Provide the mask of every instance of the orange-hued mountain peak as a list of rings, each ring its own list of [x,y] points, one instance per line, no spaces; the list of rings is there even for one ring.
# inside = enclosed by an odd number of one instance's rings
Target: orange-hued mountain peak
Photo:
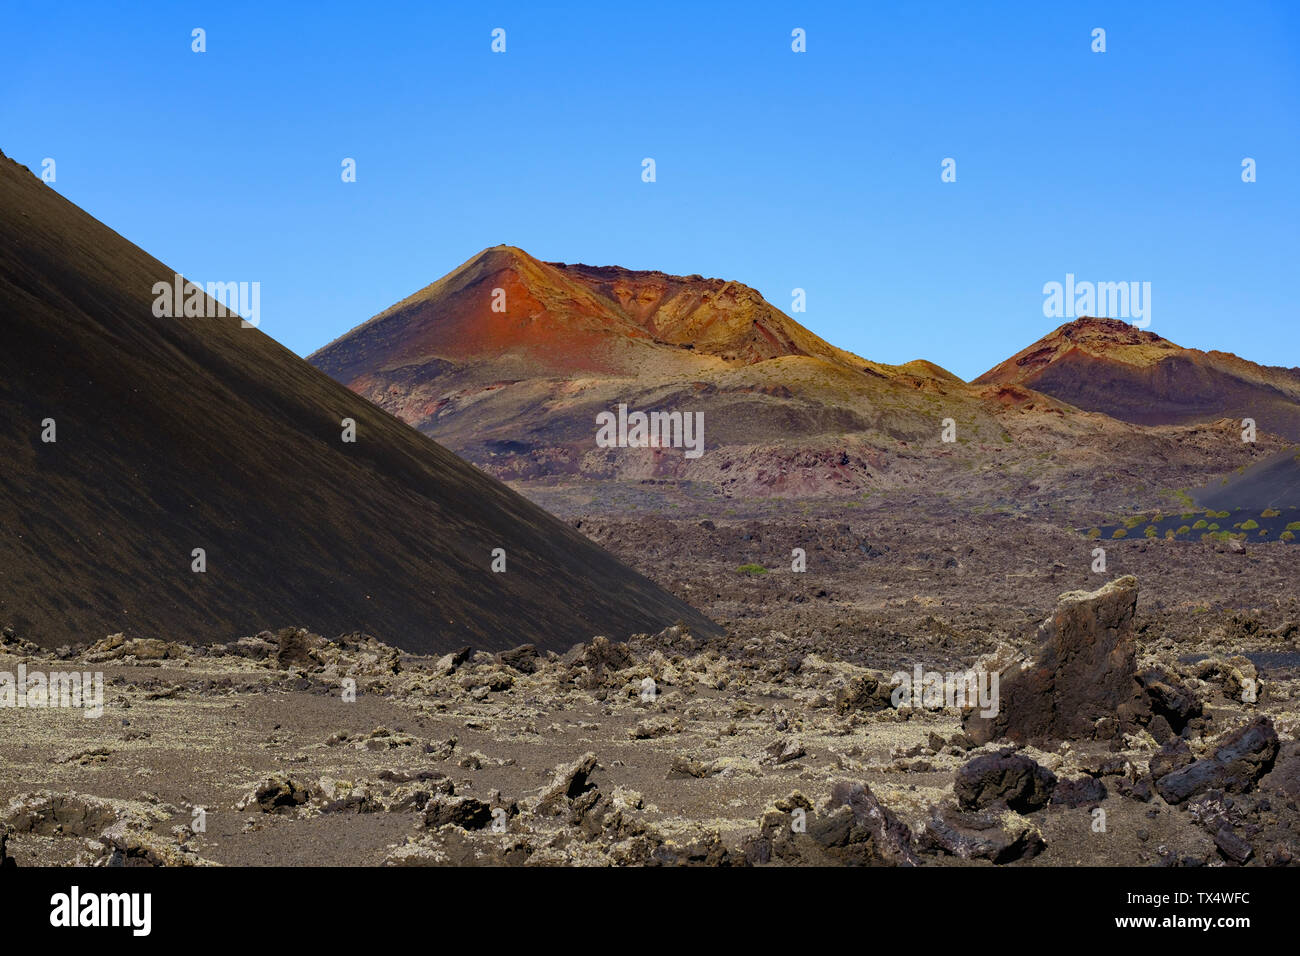
[[[974,380],[976,384],[1013,382],[1025,383],[1037,372],[1072,353],[1107,359],[1131,365],[1148,365],[1185,350],[1156,334],[1140,328],[1125,320],[1085,316],[1060,326],[1053,331]]]
[[[829,344],[766,301],[756,290],[739,282],[609,266],[544,262],[514,246],[500,245],[485,249],[440,279],[403,300],[313,354],[310,361],[345,383],[391,370],[438,363],[491,363],[504,376],[599,374],[645,375],[659,369],[706,370],[724,366],[742,366],[782,357],[809,356],[850,368],[862,368],[863,360]]]

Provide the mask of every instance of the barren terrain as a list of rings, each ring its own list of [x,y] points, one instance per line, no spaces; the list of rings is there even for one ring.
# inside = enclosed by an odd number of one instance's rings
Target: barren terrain
[[[653,635],[602,634],[561,656],[527,649],[504,655],[415,657],[358,636],[332,641],[289,628],[218,647],[116,638],[51,654],[8,637],[0,667],[103,669],[107,712],[96,721],[70,710],[10,710],[1,746],[0,807],[17,863],[411,864],[851,863],[1001,865],[1287,863],[1300,840],[1300,645],[1297,550],[1283,543],[1132,541],[1109,542],[1106,574],[1091,571],[1093,542],[1068,529],[1013,516],[957,514],[911,502],[798,506],[699,499],[659,487],[660,514],[629,516],[620,507],[565,514],[575,527],[726,626],[726,637],[701,641],[680,627]],[[1138,668],[1187,697],[1178,734],[1159,720],[1123,731],[1108,727],[1066,740],[982,745],[958,708],[893,707],[888,697],[894,671],[958,672],[978,662],[1032,657],[1061,592],[1095,589],[1128,573],[1141,581],[1130,634]],[[1232,768],[1186,797],[1171,784],[1203,765]],[[1214,762],[1239,730],[1247,734],[1242,760]],[[536,497],[562,513],[572,496],[554,488]],[[796,546],[807,552],[806,572],[789,570]],[[342,699],[347,677],[357,680],[355,703]],[[194,808],[205,808],[205,831],[193,832]]]

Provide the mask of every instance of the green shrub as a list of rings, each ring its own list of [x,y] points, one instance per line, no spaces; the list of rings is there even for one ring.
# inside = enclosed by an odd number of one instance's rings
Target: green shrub
[[[769,573],[768,569],[761,565],[753,563],[738,566],[738,572],[752,575],[765,574]]]

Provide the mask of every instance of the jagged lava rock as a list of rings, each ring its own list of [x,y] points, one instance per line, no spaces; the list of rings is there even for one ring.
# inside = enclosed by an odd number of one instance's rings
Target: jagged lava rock
[[[1038,629],[1039,651],[1029,668],[1001,673],[999,712],[987,718],[972,710],[964,720],[963,728],[977,745],[1004,738],[1020,743],[1038,743],[1094,736],[1095,721],[1106,716],[1117,720],[1120,733],[1134,730],[1150,717],[1150,700],[1136,677],[1136,657],[1132,629],[1138,593],[1138,580],[1130,575],[1111,582],[1094,592],[1073,591],[1061,595],[1057,609]]]
[[[964,809],[982,809],[1000,801],[1018,812],[1037,810],[1047,804],[1057,784],[1057,778],[1052,772],[1027,756],[1015,753],[1009,748],[998,752],[979,756],[966,763],[958,771],[954,786],[956,797]]]
[[[1161,776],[1156,781],[1157,792],[1169,803],[1177,804],[1198,793],[1211,789],[1240,793],[1252,789],[1258,779],[1271,769],[1279,751],[1279,739],[1270,717],[1259,717],[1225,739],[1212,755]]]

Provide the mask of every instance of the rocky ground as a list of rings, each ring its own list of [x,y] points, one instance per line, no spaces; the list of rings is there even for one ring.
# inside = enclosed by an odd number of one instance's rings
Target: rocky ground
[[[98,720],[64,708],[0,710],[0,812],[6,860],[30,864],[498,864],[1281,865],[1293,862],[1300,839],[1300,605],[1294,585],[1300,552],[1285,543],[1106,541],[1106,571],[1093,571],[1095,542],[1061,525],[1001,514],[959,516],[899,507],[678,503],[637,517],[608,508],[567,515],[578,528],[728,627],[725,639],[700,643],[685,629],[588,641],[562,656],[531,650],[415,658],[359,635],[330,640],[293,628],[208,647],[116,637],[48,653],[6,631],[0,669],[103,671],[105,711]],[[997,717],[926,698],[894,706],[895,674],[998,672],[1001,696]],[[805,550],[806,571],[792,570],[792,549]]]

